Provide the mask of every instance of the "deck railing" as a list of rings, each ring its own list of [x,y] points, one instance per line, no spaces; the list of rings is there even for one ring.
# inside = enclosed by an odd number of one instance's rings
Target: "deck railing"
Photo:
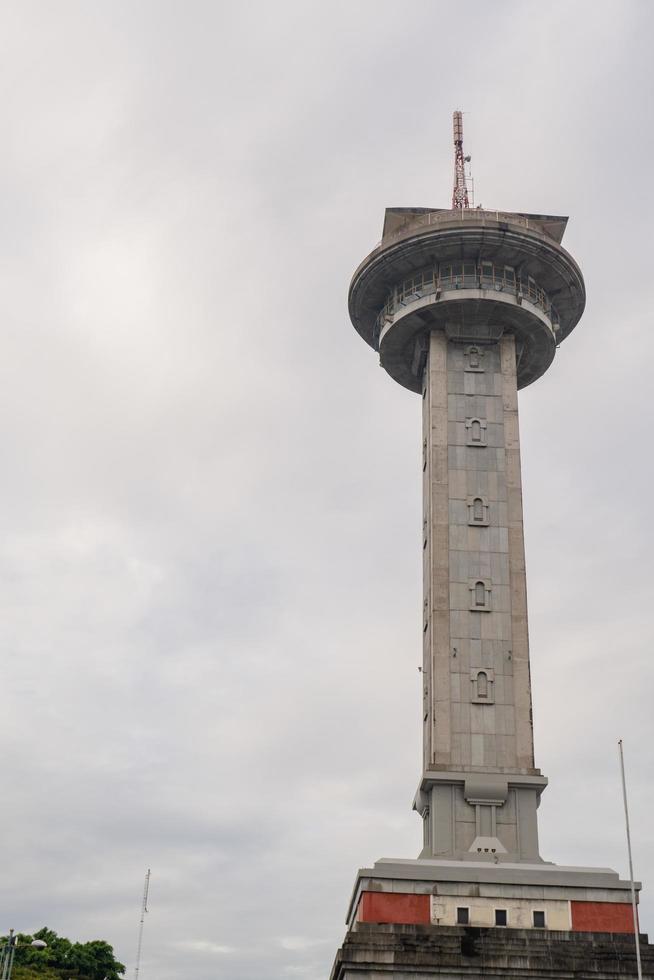
[[[520,275],[511,266],[499,266],[489,262],[460,262],[442,263],[417,272],[393,288],[377,318],[376,333],[378,338],[385,323],[393,318],[398,310],[414,300],[447,290],[470,289],[479,289],[515,295],[519,299],[525,299],[539,307],[551,321],[554,331],[558,328],[559,318],[556,309],[545,292],[531,276]]]

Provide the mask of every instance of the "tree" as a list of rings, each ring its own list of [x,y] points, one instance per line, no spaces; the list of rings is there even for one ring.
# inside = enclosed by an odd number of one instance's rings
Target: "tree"
[[[12,980],[122,980],[126,967],[115,959],[113,948],[110,944],[102,940],[93,940],[85,943],[71,942],[68,938],[58,936],[54,931],[44,927],[31,936],[19,934]],[[47,945],[44,950],[35,950],[29,945],[33,939],[43,939]],[[0,941],[4,944],[6,938]]]

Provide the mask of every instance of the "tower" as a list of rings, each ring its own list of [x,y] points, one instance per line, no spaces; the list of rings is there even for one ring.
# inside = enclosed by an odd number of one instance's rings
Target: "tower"
[[[423,776],[414,804],[424,820],[424,856],[466,860],[539,861],[536,808],[547,781],[535,767],[533,750],[517,391],[547,371],[558,343],[572,330],[584,310],[584,283],[576,263],[560,245],[566,219],[468,210],[419,212],[394,208],[387,212],[382,245],[356,271],[350,291],[350,311],[355,327],[379,352],[381,364],[398,383],[422,396],[423,416],[423,733]]]
[[[334,967],[333,980],[388,976],[520,976],[506,965],[508,937],[524,960],[539,942],[544,963],[531,956],[528,976],[583,975],[545,972],[554,947],[569,969],[571,956],[590,964],[601,937],[610,934],[625,946],[619,957],[595,957],[593,977],[616,977],[633,954],[633,921],[629,884],[609,869],[560,867],[542,859],[538,845],[537,806],[547,783],[534,760],[517,392],[546,374],[557,349],[582,318],[586,291],[579,266],[561,245],[567,217],[470,209],[465,181],[461,115],[454,113],[455,179],[453,209],[387,208],[381,241],[355,271],[349,290],[349,312],[354,327],[379,356],[380,363],[392,379],[422,400],[423,566],[423,771],[413,804],[423,823],[423,846],[418,859],[384,859],[358,873],[348,913],[348,935]],[[480,941],[486,950],[485,973],[476,972],[468,959],[478,953]]]

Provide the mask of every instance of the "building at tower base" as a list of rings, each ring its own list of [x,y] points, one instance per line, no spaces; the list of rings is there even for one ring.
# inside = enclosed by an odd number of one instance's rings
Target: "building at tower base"
[[[361,923],[388,923],[455,926],[464,925],[481,928],[509,928],[581,932],[594,931],[634,934],[630,885],[610,869],[567,867],[543,863],[535,865],[526,864],[440,861],[426,859],[408,860],[381,859],[370,869],[361,869],[357,876],[347,916],[348,927],[353,930]]]

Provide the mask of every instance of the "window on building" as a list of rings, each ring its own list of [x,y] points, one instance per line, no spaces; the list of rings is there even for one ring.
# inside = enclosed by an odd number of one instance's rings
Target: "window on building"
[[[495,926],[507,926],[507,909],[495,909]]]
[[[545,928],[545,912],[541,910],[533,910],[533,924],[534,928]]]
[[[488,697],[488,674],[484,671],[480,671],[477,676],[477,697],[487,699]]]
[[[475,606],[485,606],[486,602],[486,593],[485,586],[483,581],[478,581],[475,585]]]
[[[484,507],[482,498],[476,497],[473,502],[473,520],[478,521],[484,521]]]
[[[477,442],[481,442],[481,424],[479,420],[473,420],[471,424],[471,437],[472,441]]]
[[[465,925],[469,924],[469,909],[466,907],[457,907],[457,924]]]

